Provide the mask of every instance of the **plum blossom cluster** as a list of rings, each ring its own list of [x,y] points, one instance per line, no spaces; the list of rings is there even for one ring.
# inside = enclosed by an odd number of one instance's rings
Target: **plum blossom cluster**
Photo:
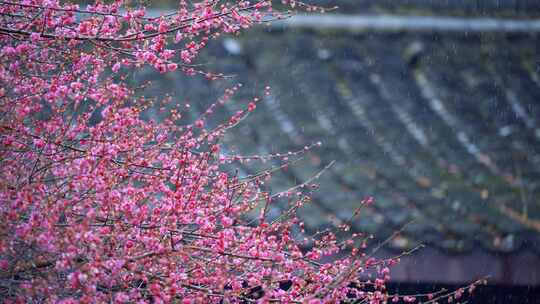
[[[376,260],[363,252],[362,234],[343,240],[330,231],[319,232],[311,238],[309,248],[295,237],[294,231],[303,230],[303,225],[294,212],[309,201],[309,195],[300,186],[275,195],[262,190],[261,185],[271,174],[271,170],[243,178],[225,169],[229,161],[249,159],[280,159],[285,163],[312,147],[281,155],[239,157],[223,157],[219,139],[254,110],[259,100],[255,98],[228,120],[209,128],[207,122],[215,108],[229,101],[238,87],[230,89],[198,119],[190,124],[181,124],[182,114],[174,109],[161,121],[144,120],[141,114],[152,102],[137,95],[125,80],[129,70],[150,66],[163,73],[180,70],[188,74],[202,73],[210,77],[217,76],[195,69],[191,64],[208,41],[224,33],[235,33],[254,24],[283,16],[273,11],[271,1],[178,1],[178,8],[169,14],[151,18],[143,5],[134,5],[132,1],[98,1],[84,7],[66,1],[46,0],[0,1],[0,278],[0,298],[7,303],[100,303],[249,303],[253,302],[316,303],[356,300],[373,303],[383,303],[391,300],[413,302],[416,298],[389,295],[384,284],[390,279],[389,269],[397,260]],[[269,220],[267,210],[283,196],[290,205],[280,218]],[[287,1],[293,6],[299,1]]]

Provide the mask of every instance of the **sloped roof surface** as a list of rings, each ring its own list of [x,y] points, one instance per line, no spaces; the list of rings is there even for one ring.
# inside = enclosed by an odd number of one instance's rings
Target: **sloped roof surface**
[[[314,194],[313,205],[301,212],[310,227],[325,225],[330,214],[339,219],[347,219],[363,197],[373,196],[376,202],[352,228],[373,233],[380,239],[384,239],[408,223],[402,235],[390,244],[398,249],[409,248],[419,243],[433,244],[450,252],[466,252],[479,244],[485,249],[506,252],[527,248],[540,252],[540,206],[538,198],[540,182],[540,39],[536,34],[404,32],[385,33],[369,32],[354,34],[339,31],[277,30],[255,29],[237,38],[214,42],[199,61],[208,63],[207,69],[237,75],[232,80],[206,81],[202,79],[170,75],[156,87],[191,101],[196,113],[231,83],[244,83],[237,100],[261,94],[264,86],[270,85],[273,92],[242,125],[230,133],[227,142],[229,149],[248,154],[294,150],[320,140],[323,146],[310,152],[306,160],[277,175],[274,184],[276,189],[307,179],[333,160],[337,161],[318,181],[321,189]]]

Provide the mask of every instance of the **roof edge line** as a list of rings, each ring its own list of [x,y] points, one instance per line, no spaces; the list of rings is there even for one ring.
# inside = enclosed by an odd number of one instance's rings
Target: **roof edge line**
[[[412,15],[408,16],[398,15],[356,15],[334,14],[299,14],[283,20],[273,22],[269,25],[274,28],[308,28],[320,30],[345,30],[354,32],[359,31],[408,31],[447,32],[495,32],[518,33],[536,33],[540,32],[540,19],[533,19],[527,20],[483,17],[472,17],[468,18],[462,17],[440,16],[420,16]]]

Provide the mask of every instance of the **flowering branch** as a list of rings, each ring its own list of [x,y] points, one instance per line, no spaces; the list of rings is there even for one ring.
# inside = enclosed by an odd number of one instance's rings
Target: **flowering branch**
[[[285,154],[244,156],[223,154],[220,142],[226,132],[250,116],[260,99],[255,98],[247,102],[247,106],[213,128],[207,126],[214,110],[229,101],[240,85],[230,89],[192,124],[179,124],[183,117],[173,99],[167,98],[160,102],[161,119],[143,119],[142,114],[146,109],[159,107],[155,101],[134,95],[136,90],[125,81],[128,72],[150,66],[162,73],[182,71],[189,75],[201,72],[212,79],[217,75],[195,70],[193,63],[208,41],[224,34],[234,34],[255,24],[288,15],[272,10],[272,1],[179,1],[176,11],[157,17],[147,17],[145,6],[129,7],[127,0],[97,1],[83,9],[68,1],[29,1],[0,1],[0,274],[0,297],[11,303],[35,302],[82,303],[115,302],[193,303],[248,302],[321,303],[354,300],[382,303],[389,299],[385,284],[390,278],[387,266],[392,262],[368,260],[354,237],[343,240],[330,231],[314,235],[311,248],[303,245],[295,231],[304,231],[303,224],[296,216],[296,209],[310,201],[311,187],[306,187],[318,178],[331,164],[307,181],[277,194],[264,191],[262,185],[275,171],[284,169],[316,145]],[[266,171],[242,177],[226,171],[232,161],[271,161],[278,164]],[[375,292],[359,291],[363,275],[377,276]],[[267,219],[267,211],[280,203],[288,204],[282,217]],[[283,1],[292,8],[299,6],[312,11],[315,7],[295,1]],[[263,208],[258,221],[253,221],[252,210]]]

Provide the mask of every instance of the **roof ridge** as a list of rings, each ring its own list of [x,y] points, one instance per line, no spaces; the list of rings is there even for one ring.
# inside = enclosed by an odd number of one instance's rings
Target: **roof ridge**
[[[525,20],[514,18],[486,17],[465,17],[443,16],[398,15],[396,14],[360,14],[356,15],[336,14],[299,14],[287,19],[278,21],[272,23],[272,27],[289,27],[310,28],[322,30],[336,29],[340,30],[355,31],[377,30],[378,31],[439,31],[462,32],[492,32],[535,33],[540,32],[540,19],[529,19]]]

